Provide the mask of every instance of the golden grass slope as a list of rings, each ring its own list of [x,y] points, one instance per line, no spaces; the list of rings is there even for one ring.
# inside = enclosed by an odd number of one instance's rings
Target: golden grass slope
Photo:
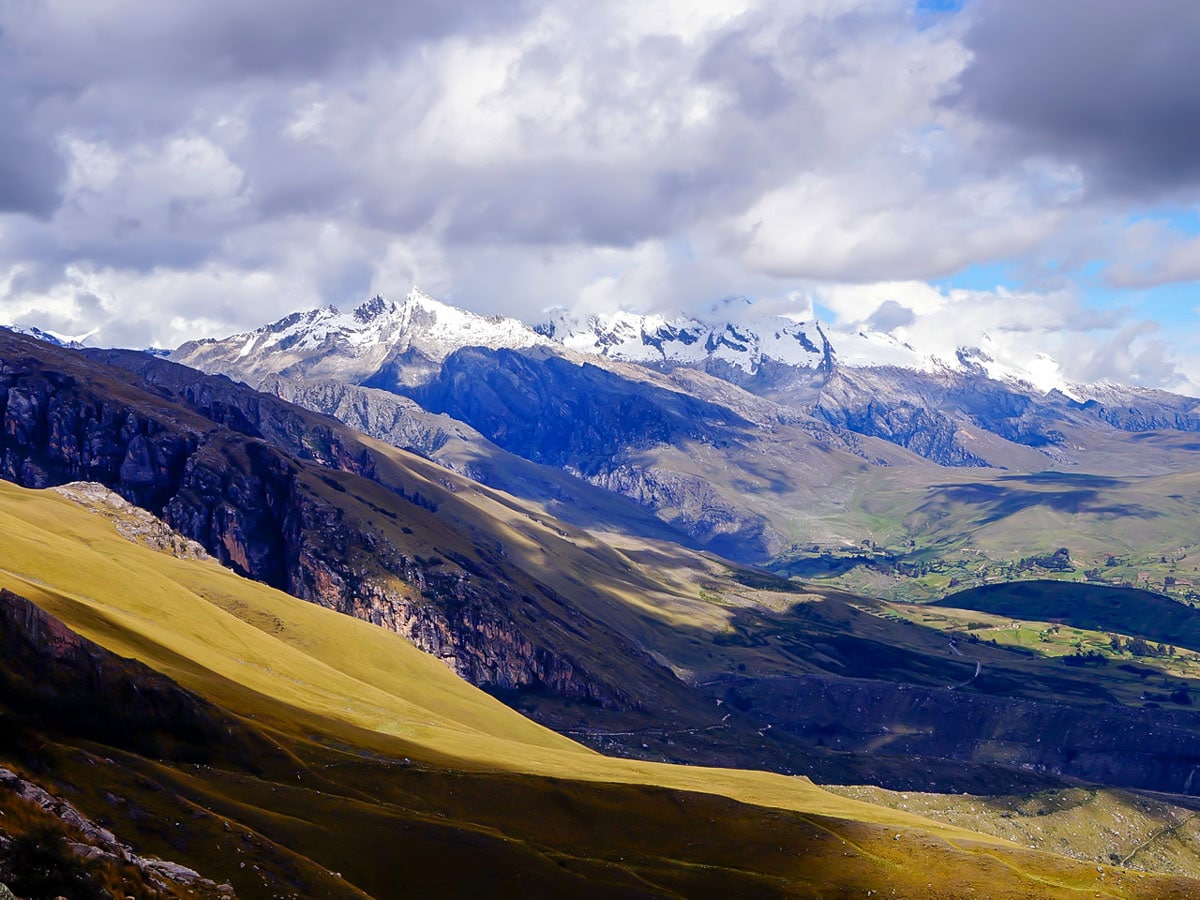
[[[1118,864],[1133,869],[1193,875],[1200,871],[1200,813],[1194,798],[1182,799],[1168,795],[1143,794],[1116,789],[1092,787],[1075,787],[1023,795],[980,797],[968,795],[889,791],[872,786],[833,787],[839,794],[899,808],[1005,838],[1033,849],[1043,849],[1082,860]]]
[[[28,597],[88,638],[122,655],[136,658],[192,689],[240,712],[285,717],[291,709],[304,710],[325,722],[332,733],[347,725],[402,739],[419,755],[462,765],[606,781],[659,784],[709,792],[774,806],[861,818],[867,813],[884,815],[880,821],[913,824],[915,820],[865,806],[859,811],[803,780],[761,773],[706,771],[605,758],[532,722],[455,676],[445,665],[383,629],[298,600],[238,576],[212,562],[197,563],[143,550],[123,540],[106,520],[53,493],[29,491],[0,482],[0,530],[6,535],[0,585]],[[265,709],[244,708],[252,695]]]
[[[211,562],[179,559],[126,542],[105,518],[53,492],[35,492],[0,483],[0,586],[24,595],[86,637],[119,654],[138,659],[237,714],[297,733],[413,759],[442,771],[542,776],[580,783],[660,787],[728,798],[743,804],[798,814],[838,846],[855,878],[879,885],[904,885],[908,895],[962,896],[944,889],[948,872],[982,896],[1053,896],[1080,891],[1116,896],[1186,896],[1187,884],[1163,881],[1123,881],[1120,870],[1102,871],[1043,854],[1024,852],[1002,841],[907,813],[832,795],[804,779],[753,772],[683,767],[606,758],[536,725],[456,677],[449,669],[393,634],[242,579]],[[912,867],[914,850],[939,872],[925,889],[925,870]]]

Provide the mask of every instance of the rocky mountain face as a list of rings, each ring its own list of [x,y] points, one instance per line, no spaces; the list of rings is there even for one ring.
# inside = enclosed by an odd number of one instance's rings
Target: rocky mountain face
[[[91,351],[91,358],[0,332],[0,475],[19,484],[37,488],[77,481],[100,482],[160,518],[234,570],[307,599],[400,632],[449,663],[472,683],[504,689],[542,687],[568,696],[618,706],[635,703],[628,689],[587,665],[585,646],[607,632],[600,623],[584,635],[576,625],[560,628],[573,614],[569,603],[497,553],[494,539],[479,544],[475,532],[490,529],[444,485],[451,474],[419,459],[377,454],[341,425],[267,395],[136,352]],[[613,646],[649,679],[669,677],[643,653],[609,633]],[[118,370],[101,361],[128,363]]]
[[[713,318],[643,316],[626,313],[581,318],[559,313],[537,330],[575,351],[667,370],[684,366],[704,371],[855,434],[883,438],[945,467],[1008,467],[1000,449],[982,455],[962,430],[976,428],[1014,444],[1043,449],[1049,463],[1062,459],[1058,452],[1089,431],[1197,430],[1199,406],[1194,398],[1110,384],[1084,385],[1067,383],[1051,361],[1047,371],[1033,372],[996,357],[985,334],[981,347],[962,348],[950,359],[922,352],[880,331],[839,332],[817,322],[800,322],[780,317],[754,317],[751,304],[732,300],[713,309]]]
[[[539,463],[576,469],[586,476],[601,470],[608,461],[624,452],[694,441],[716,444],[729,440],[735,430],[751,425],[726,407],[646,383],[633,391],[628,380],[607,370],[586,363],[581,365],[552,353],[521,353],[507,349],[465,348],[448,356],[436,378],[412,392],[425,408],[467,422],[505,449]]]
[[[581,524],[610,516],[595,490],[613,491],[632,508],[621,513],[615,527],[649,536],[669,536],[743,558],[767,555],[781,541],[763,517],[742,510],[737,498],[724,495],[698,473],[685,473],[642,457],[644,451],[692,443],[704,446],[745,445],[765,423],[779,418],[777,406],[708,376],[706,385],[685,388],[643,369],[566,354],[532,331],[521,333],[518,342],[541,342],[544,346],[521,349],[462,346],[455,350],[443,331],[435,342],[414,323],[406,333],[405,348],[420,346],[441,355],[437,369],[395,369],[401,354],[368,374],[362,360],[381,360],[379,348],[346,363],[360,368],[336,378],[295,374],[330,369],[333,351],[324,342],[304,363],[289,362],[274,351],[240,358],[232,351],[243,339],[182,346],[174,358],[188,365],[224,373],[337,418],[374,437],[417,452],[484,483],[538,502],[553,500],[558,516]],[[352,320],[371,319],[361,308]],[[263,374],[275,365],[286,375]],[[312,339],[288,346],[313,345]]]
[[[631,499],[667,521],[701,546],[739,558],[769,555],[780,539],[761,517],[741,509],[736,497],[722,494],[707,477],[655,461],[658,447],[686,447],[694,455],[752,441],[758,426],[727,405],[661,384],[633,380],[605,368],[544,351],[528,352],[466,348],[447,357],[437,377],[410,394],[427,409],[465,422],[504,450],[541,465],[562,469],[591,484]]]
[[[864,461],[872,466],[968,468],[1031,472],[1065,467],[1127,476],[1164,471],[1171,459],[1123,451],[1115,461],[1104,456],[1111,447],[1151,428],[1190,432],[1200,427],[1200,408],[1194,399],[1111,385],[1067,385],[1051,366],[1033,373],[1000,360],[986,340],[947,359],[924,353],[879,332],[840,333],[820,323],[757,316],[745,302],[725,303],[707,319],[618,314],[580,318],[558,313],[535,330],[516,322],[473,316],[414,292],[398,305],[376,298],[346,316],[327,309],[294,315],[246,335],[183,345],[172,358],[287,397],[455,469],[467,458],[492,462],[459,471],[533,499],[543,497],[551,468],[631,500],[690,541],[743,560],[765,560],[790,543],[858,535],[818,535],[785,509],[834,509],[850,501],[847,477]],[[505,480],[499,454],[522,458],[544,470]],[[466,454],[443,451],[449,435]],[[561,496],[584,488],[557,481]]]

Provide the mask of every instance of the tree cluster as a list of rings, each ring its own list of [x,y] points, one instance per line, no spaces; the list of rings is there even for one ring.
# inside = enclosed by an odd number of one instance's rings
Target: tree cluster
[[[1133,656],[1144,657],[1173,657],[1177,649],[1172,645],[1166,645],[1160,642],[1155,644],[1138,637],[1126,638],[1114,634],[1110,636],[1110,646],[1115,653],[1126,652]]]
[[[1062,661],[1066,665],[1074,667],[1082,667],[1090,665],[1101,667],[1106,666],[1108,662],[1107,658],[1098,651],[1092,650],[1085,653],[1076,649],[1076,653],[1062,657]]]

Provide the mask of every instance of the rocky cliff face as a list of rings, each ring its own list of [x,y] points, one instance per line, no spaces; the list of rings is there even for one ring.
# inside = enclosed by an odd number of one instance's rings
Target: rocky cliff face
[[[735,430],[748,424],[728,408],[650,384],[635,383],[599,367],[575,362],[556,354],[468,348],[449,355],[436,379],[412,394],[425,408],[450,415],[471,425],[498,445],[525,458],[555,466],[569,465],[590,476],[623,452],[690,441],[714,444],[728,439]]]
[[[78,397],[79,380],[61,372],[43,371],[35,357],[6,353],[0,357],[0,414],[3,425],[3,477],[30,486],[42,487],[67,481],[121,482],[129,499],[148,508],[161,507],[176,486],[187,459],[200,443],[196,426],[172,429],[120,402],[111,402],[99,396]],[[74,394],[76,398],[64,402],[64,397]]]
[[[28,487],[46,487],[73,481],[98,481],[156,515],[236,571],[307,599],[398,631],[445,660],[472,683],[506,689],[540,687],[614,707],[634,702],[624,690],[580,662],[569,648],[550,644],[516,614],[523,604],[544,612],[544,625],[557,621],[561,614],[542,610],[528,575],[472,546],[472,537],[458,537],[453,550],[430,545],[427,535],[446,531],[437,521],[438,498],[394,483],[386,491],[370,487],[377,460],[340,425],[218,377],[209,377],[139,353],[126,356],[132,370],[119,370],[14,335],[0,335],[0,475]],[[626,648],[639,666],[644,655]],[[514,584],[530,585],[523,593],[514,593]]]
[[[392,445],[429,458],[439,458],[439,452],[455,437],[470,439],[478,436],[448,417],[431,414],[410,398],[377,389],[366,388],[330,379],[288,379],[277,376],[263,380],[258,389],[302,407],[331,416],[351,428]]]
[[[583,477],[590,483],[634,500],[691,538],[697,545],[732,559],[765,559],[781,551],[782,538],[763,518],[747,512],[716,491],[711,482],[699,476],[676,472],[665,466],[618,462]]]

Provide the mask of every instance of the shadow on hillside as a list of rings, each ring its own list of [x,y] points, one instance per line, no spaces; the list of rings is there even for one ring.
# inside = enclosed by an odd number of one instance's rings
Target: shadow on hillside
[[[978,508],[985,513],[980,524],[991,524],[1030,509],[1045,508],[1069,515],[1087,514],[1149,519],[1161,517],[1164,513],[1136,503],[1118,503],[1102,496],[1099,489],[1092,486],[1055,490],[1017,489],[989,483],[959,483],[936,486],[928,490],[929,499],[920,507],[921,511],[928,511],[940,502],[956,503]],[[1116,487],[1124,483],[1113,479],[1100,479],[1114,482]],[[1050,479],[1047,483],[1061,483]]]

